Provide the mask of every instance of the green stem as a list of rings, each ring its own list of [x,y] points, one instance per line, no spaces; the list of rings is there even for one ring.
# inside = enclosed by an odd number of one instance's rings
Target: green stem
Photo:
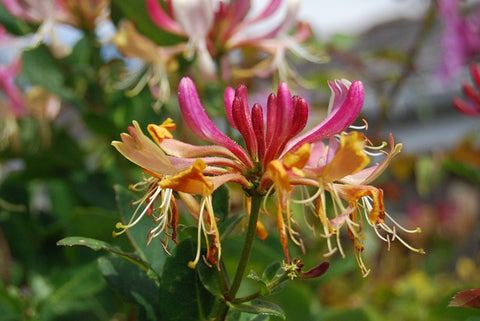
[[[263,197],[259,195],[252,196],[251,211],[248,224],[246,235],[236,272],[234,276],[233,281],[228,292],[225,296],[226,300],[230,302],[234,301],[236,295],[240,287],[246,269],[254,239],[256,227],[259,215],[259,212]],[[217,312],[217,321],[225,320],[227,314],[229,309],[227,302],[222,302]]]

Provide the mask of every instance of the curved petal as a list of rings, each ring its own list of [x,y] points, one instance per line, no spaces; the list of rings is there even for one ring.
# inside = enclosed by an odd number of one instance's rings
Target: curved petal
[[[335,96],[332,105],[331,112],[325,120],[315,127],[306,133],[292,140],[287,146],[286,151],[298,148],[305,143],[311,143],[328,138],[343,131],[349,127],[359,115],[364,101],[364,91],[362,83],[359,81],[355,81],[350,86],[345,96],[345,90],[340,90],[336,87],[332,88]]]
[[[401,144],[394,144],[393,137],[394,136],[390,136],[390,144],[393,148],[391,150],[381,163],[364,169],[354,174],[346,176],[340,180],[340,182],[353,185],[360,185],[369,184],[381,175],[386,169],[390,163],[393,157],[400,153],[403,145]]]
[[[179,84],[178,97],[181,111],[185,122],[195,135],[204,140],[223,146],[229,150],[246,165],[250,167],[253,166],[252,162],[250,158],[242,147],[218,130],[207,115],[203,107],[200,102],[194,83],[189,77],[183,77]]]
[[[159,27],[167,31],[177,34],[184,34],[179,24],[173,20],[170,16],[167,15],[159,3],[159,0],[146,0],[146,7],[149,15],[153,22]]]
[[[192,164],[191,167],[172,176],[166,176],[158,183],[160,187],[164,188],[168,188],[185,193],[205,196],[210,195],[213,191],[213,184],[208,178],[204,176],[202,172],[206,168],[206,164],[202,160],[198,159]]]
[[[145,135],[143,133],[139,125],[136,121],[132,121],[134,126],[128,126],[129,134],[123,133],[121,135],[122,141],[113,141],[111,144],[127,159],[141,167],[154,173],[162,175],[174,175],[177,171],[163,151],[151,140]]]

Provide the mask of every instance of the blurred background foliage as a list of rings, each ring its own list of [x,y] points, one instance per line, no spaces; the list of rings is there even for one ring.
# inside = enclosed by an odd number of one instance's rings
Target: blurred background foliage
[[[23,51],[21,71],[15,82],[22,88],[39,87],[61,99],[61,110],[51,120],[43,115],[18,118],[16,122],[17,131],[8,137],[2,129],[0,159],[0,320],[159,320],[158,315],[170,316],[162,306],[182,304],[174,300],[176,291],[202,297],[204,307],[213,299],[206,281],[192,289],[192,284],[199,281],[195,273],[182,275],[183,281],[169,277],[194,251],[189,241],[189,218],[182,218],[180,235],[181,245],[168,248],[176,255],[167,257],[158,241],[145,248],[146,225],[136,226],[127,237],[111,238],[115,223],[130,212],[130,201],[137,198],[123,187],[138,181],[142,172],[118,154],[109,144],[135,120],[144,126],[150,122],[159,123],[167,116],[181,120],[175,95],[161,103],[161,108],[152,108],[157,102],[146,86],[133,95],[117,84],[129,61],[119,54],[111,43],[101,43],[93,30],[82,29],[69,54],[59,58],[46,43]],[[480,287],[480,150],[477,128],[448,146],[425,145],[420,149],[408,150],[395,160],[389,172],[377,182],[384,190],[390,213],[408,227],[421,226],[422,233],[407,241],[426,250],[426,256],[413,253],[393,242],[389,251],[371,236],[366,241],[365,260],[372,271],[366,279],[362,278],[353,256],[331,258],[329,271],[319,280],[289,282],[281,291],[271,296],[271,300],[282,307],[288,320],[429,320],[433,321],[480,320],[480,311],[467,308],[448,308],[452,295],[461,290]],[[416,97],[420,90],[412,91],[419,78],[432,82],[421,63],[423,47],[436,41],[442,22],[433,0],[421,20],[407,23],[417,25],[407,46],[383,46],[380,40],[371,48],[358,36],[337,35],[324,43],[313,37],[307,44],[330,59],[328,63],[315,65],[293,58],[293,63],[309,85],[308,89],[294,88],[307,96],[313,113],[323,114],[328,98],[327,78],[362,79],[370,96],[367,100],[365,114],[374,140],[381,141],[397,128],[421,128],[443,117],[452,119],[444,126],[456,126],[456,122],[472,122],[471,118],[457,114],[451,105],[452,98],[460,93],[460,81],[451,81],[441,96]],[[110,13],[114,27],[126,19],[134,22],[137,30],[160,46],[179,43],[179,37],[160,30],[149,18],[143,1],[112,0]],[[284,257],[275,232],[266,241],[255,241],[249,268],[260,274],[272,262]],[[201,74],[190,72],[199,87],[211,114],[222,115],[223,84],[203,82]],[[224,241],[224,258],[227,269],[234,270],[242,238],[242,223],[238,219],[223,228],[232,232]],[[38,26],[14,17],[0,4],[0,22],[10,35],[23,36],[35,31]],[[324,260],[325,244],[318,235],[307,239],[308,254],[302,258],[306,266],[315,266]],[[259,92],[271,92],[270,80],[251,78],[233,81],[248,83]],[[181,76],[190,70],[190,62],[179,57],[179,71],[169,76],[174,91]],[[230,192],[230,213],[242,212],[242,201],[237,199],[240,192],[233,188]],[[280,320],[274,315],[258,316],[236,315],[240,320]],[[226,215],[229,207],[218,203],[216,215]],[[85,246],[57,246],[58,240],[78,235],[64,244]],[[256,285],[253,281],[242,290],[245,294]],[[435,128],[435,135],[442,136],[444,128]],[[410,103],[405,113],[394,113]],[[224,205],[229,192],[222,190]],[[188,133],[179,127],[179,132],[187,138]],[[468,82],[468,73],[463,73],[461,77]],[[400,24],[395,31],[402,33]],[[188,310],[197,307],[180,307]]]

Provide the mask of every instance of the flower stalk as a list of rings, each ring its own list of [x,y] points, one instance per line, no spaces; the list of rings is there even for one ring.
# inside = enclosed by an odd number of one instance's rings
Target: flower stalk
[[[246,270],[252,247],[254,238],[261,205],[264,197],[260,195],[253,195],[252,197],[251,208],[248,225],[242,250],[234,277],[231,285],[225,296],[225,302],[222,302],[218,310],[216,319],[217,321],[224,320],[229,310],[228,302],[232,302],[235,301],[235,297],[239,289]]]

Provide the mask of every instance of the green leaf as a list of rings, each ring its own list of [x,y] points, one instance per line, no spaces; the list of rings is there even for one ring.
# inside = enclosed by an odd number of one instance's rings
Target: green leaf
[[[214,211],[216,216],[220,218],[220,222],[224,222],[224,221],[228,216],[230,208],[230,201],[229,190],[227,186],[223,185],[220,186],[220,187],[216,189],[212,195],[213,203],[212,203]]]
[[[177,321],[192,321],[205,320],[210,312],[214,302],[214,296],[207,291],[200,280],[195,270],[188,267],[188,262],[194,258],[196,250],[194,241],[190,239],[186,239],[179,244],[175,249],[174,255],[168,258],[165,264],[159,291],[160,307],[160,315],[162,320]]]
[[[264,296],[269,294],[270,292],[270,290],[269,290],[266,282],[253,270],[251,270],[247,276],[247,278],[251,279],[257,282],[260,288],[260,294]]]
[[[147,239],[147,234],[149,230],[154,224],[150,218],[144,218],[137,223],[137,224],[126,231],[128,237],[137,254],[152,267],[153,271],[158,275],[160,275],[167,256],[160,240],[154,239],[148,246],[146,245]],[[139,198],[127,189],[118,185],[114,187],[116,192],[117,203],[123,223],[128,222],[134,210],[131,207],[131,202]]]
[[[117,255],[131,262],[136,264],[140,267],[146,270],[150,269],[148,263],[144,262],[141,258],[134,254],[124,252],[118,249],[110,244],[103,241],[98,240],[90,238],[80,237],[75,236],[71,237],[67,237],[57,242],[57,245],[62,246],[70,246],[79,245],[87,247],[95,251],[103,250],[108,251]]]
[[[212,196],[213,202],[213,207],[215,216],[219,218],[218,226],[222,240],[228,236],[242,220],[245,217],[242,215],[230,215],[230,199],[229,190],[227,186],[223,185],[216,189]]]
[[[21,76],[27,78],[30,83],[35,85],[39,85],[51,92],[65,99],[70,100],[75,99],[75,94],[70,89],[65,86],[65,77],[56,60],[45,46],[40,46],[32,50],[24,51],[22,58],[22,65]]]
[[[221,297],[223,292],[220,286],[218,278],[219,277],[216,268],[211,266],[208,266],[205,262],[201,260],[197,265],[196,269],[201,282],[206,289],[212,294],[216,296]]]
[[[105,257],[98,258],[98,265],[102,273],[109,285],[113,287],[117,292],[125,301],[135,303],[141,307],[139,313],[139,319],[154,321],[158,320],[156,316],[159,314],[158,287],[155,282],[155,280],[148,277],[148,274],[137,266],[115,257],[109,258]]]
[[[264,315],[274,316],[279,317],[285,320],[286,318],[284,311],[277,305],[273,303],[263,300],[257,299],[247,303],[237,304],[230,304],[231,308],[239,311],[251,314]]]
[[[262,279],[266,282],[270,282],[276,277],[284,273],[281,267],[281,262],[277,261],[275,261],[268,265],[262,275]]]

